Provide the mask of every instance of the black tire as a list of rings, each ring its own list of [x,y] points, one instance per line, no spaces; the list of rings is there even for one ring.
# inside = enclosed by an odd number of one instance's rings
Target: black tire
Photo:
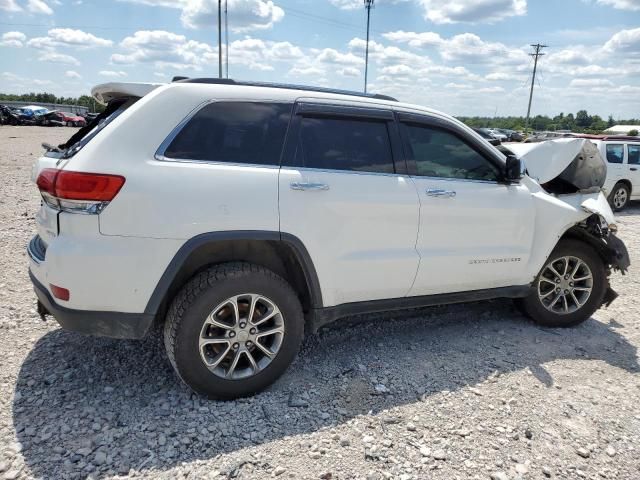
[[[284,372],[296,356],[304,335],[304,317],[297,295],[286,281],[268,269],[252,264],[235,262],[213,266],[194,276],[175,297],[168,311],[164,328],[164,342],[168,357],[179,378],[197,393],[216,399],[232,399],[253,394],[265,388],[277,380]],[[276,355],[264,369],[247,378],[239,379],[227,379],[217,376],[208,369],[201,357],[198,342],[205,320],[215,307],[231,297],[248,293],[263,295],[276,304],[282,314],[285,330],[281,345]]]
[[[571,327],[581,323],[590,318],[597,309],[602,305],[605,294],[609,284],[606,270],[603,261],[595,251],[586,243],[576,240],[561,240],[548,258],[542,270],[536,278],[530,296],[516,301],[519,308],[536,323],[548,327]],[[592,274],[593,282],[591,293],[586,302],[574,312],[563,314],[556,313],[549,310],[544,306],[538,295],[538,282],[544,270],[549,263],[566,256],[575,257],[583,261],[589,268]]]
[[[615,211],[621,211],[625,209],[628,205],[630,198],[631,193],[629,187],[624,183],[620,182],[615,185],[608,199],[611,207]]]

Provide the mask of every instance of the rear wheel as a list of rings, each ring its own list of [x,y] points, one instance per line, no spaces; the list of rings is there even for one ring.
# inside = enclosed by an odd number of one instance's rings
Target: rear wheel
[[[609,197],[609,201],[614,211],[620,211],[624,209],[627,205],[630,199],[630,189],[626,184],[622,183],[617,183],[613,189]]]
[[[211,267],[192,278],[175,298],[168,312],[164,330],[164,340],[169,359],[179,377],[196,392],[213,398],[228,399],[249,395],[261,390],[275,381],[287,368],[294,358],[302,340],[304,328],[302,308],[296,294],[285,280],[265,268],[247,263],[229,263]]]
[[[529,297],[519,300],[520,308],[538,324],[551,327],[568,327],[576,325],[588,319],[602,304],[608,284],[607,274],[602,260],[592,248],[583,242],[572,240],[562,240],[554,250],[534,282],[534,287]]]

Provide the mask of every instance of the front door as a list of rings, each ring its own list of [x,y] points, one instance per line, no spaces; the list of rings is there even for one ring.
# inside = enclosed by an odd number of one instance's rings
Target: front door
[[[420,268],[410,295],[415,296],[475,290],[526,284],[532,280],[527,278],[526,269],[532,245],[535,216],[533,198],[525,185],[501,183],[499,169],[486,153],[465,138],[459,127],[448,129],[447,123],[440,120],[435,124],[426,117],[423,122],[418,119],[402,122],[400,128],[411,171],[420,199],[420,228],[417,245],[420,258]]]
[[[627,159],[628,177],[632,184],[632,191],[631,193],[632,197],[637,198],[640,196],[640,143],[627,143]]]
[[[310,254],[318,275],[325,306],[368,300],[387,299],[406,296],[416,275],[419,259],[415,247],[419,218],[418,198],[412,181],[402,169],[404,163],[397,162],[401,148],[391,110],[306,104],[298,104],[289,131],[285,156],[279,179],[279,200],[281,232],[294,235],[302,241]]]

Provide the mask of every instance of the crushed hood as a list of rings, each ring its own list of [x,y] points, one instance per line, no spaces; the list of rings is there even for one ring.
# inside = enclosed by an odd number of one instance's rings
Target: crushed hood
[[[565,191],[556,193],[566,193],[566,186],[570,185],[579,190],[599,189],[603,186],[606,176],[606,163],[602,158],[596,146],[587,139],[569,138],[564,138],[537,143],[508,144],[508,148],[519,158],[523,161],[530,177],[535,179],[542,185],[553,181],[564,183]]]

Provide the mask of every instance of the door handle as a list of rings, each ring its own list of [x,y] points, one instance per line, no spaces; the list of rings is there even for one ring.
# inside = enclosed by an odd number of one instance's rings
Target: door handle
[[[290,183],[291,190],[308,191],[325,191],[330,189],[328,184],[308,182],[294,182]]]
[[[428,196],[446,198],[452,198],[456,196],[456,192],[455,191],[439,189],[428,189],[427,188],[426,193]]]
[[[633,171],[637,171],[637,168],[635,167],[631,167],[630,170]]]

